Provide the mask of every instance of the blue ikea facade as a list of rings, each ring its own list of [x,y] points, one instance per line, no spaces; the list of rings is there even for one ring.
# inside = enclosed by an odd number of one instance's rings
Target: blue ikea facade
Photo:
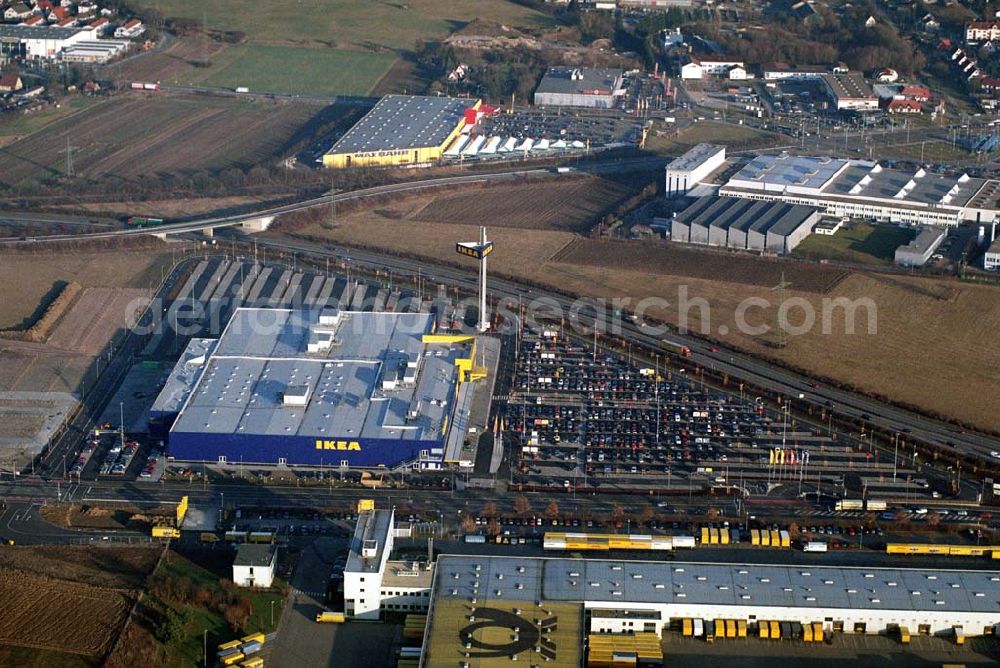
[[[389,467],[418,458],[422,451],[440,451],[443,447],[443,440],[372,439],[324,436],[320,438],[305,436],[226,434],[171,431],[169,435],[169,453],[175,460],[271,465],[338,466],[345,462],[351,467],[373,468],[382,465]]]

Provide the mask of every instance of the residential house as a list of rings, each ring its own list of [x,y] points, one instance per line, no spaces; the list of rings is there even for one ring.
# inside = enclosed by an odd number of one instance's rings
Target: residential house
[[[925,32],[931,33],[935,33],[940,30],[941,24],[932,14],[928,13],[921,20]]]
[[[237,585],[243,587],[252,587],[267,588],[272,585],[276,563],[277,550],[274,545],[266,544],[254,544],[244,543],[239,546],[233,565],[233,582]]]
[[[124,39],[129,39],[141,36],[145,31],[145,27],[139,19],[131,19],[123,25],[117,28],[114,33],[115,38]]]
[[[39,26],[45,24],[45,20],[42,16],[38,15],[32,15],[27,18],[19,23],[19,25],[24,26]]]
[[[728,69],[727,75],[730,80],[745,80],[748,78],[748,74],[746,68],[741,65],[734,65]]]
[[[22,3],[17,3],[6,9],[4,13],[4,19],[9,21],[26,19],[32,15],[32,10],[26,5]]]
[[[61,7],[55,7],[49,11],[47,19],[49,23],[56,23],[70,17],[69,9],[59,6]]]
[[[993,92],[1000,91],[1000,78],[994,77],[983,77],[980,82],[981,88],[985,91]]]
[[[966,43],[975,43],[983,41],[990,41],[1000,39],[1000,21],[976,21],[969,23],[966,27]]]
[[[920,113],[922,110],[922,106],[920,102],[912,99],[893,99],[887,104],[886,108],[887,112],[892,114],[899,113]]]
[[[931,94],[930,89],[924,86],[914,85],[906,85],[901,89],[900,94],[906,99],[915,100],[919,102],[925,102],[930,100]]]
[[[107,33],[111,26],[109,20],[105,17],[100,17],[83,27],[83,29],[94,33],[95,37],[101,36]]]
[[[44,16],[53,9],[54,6],[51,0],[38,0],[34,6],[33,13]]]
[[[23,82],[17,73],[9,73],[0,75],[0,92],[13,92],[21,90],[23,87]]]
[[[88,2],[82,2],[77,5],[77,16],[81,18],[87,18],[96,15],[98,7],[94,3]]]

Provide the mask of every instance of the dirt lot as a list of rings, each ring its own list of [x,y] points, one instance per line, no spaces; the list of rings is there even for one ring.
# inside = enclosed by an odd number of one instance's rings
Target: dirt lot
[[[136,94],[129,93],[101,103],[87,110],[86,123],[75,117],[61,119],[39,132],[0,149],[4,169],[0,176],[0,186],[13,186],[26,181],[62,174],[65,161],[64,151],[68,137],[75,147],[74,164],[77,176],[93,178],[109,175],[133,177],[161,172],[250,166],[278,155],[286,142],[320,110],[315,105],[286,102],[252,102],[227,98]]]
[[[3,297],[0,301],[0,328],[15,327],[34,313],[39,303],[57,281],[75,281],[85,288],[100,287],[149,288],[153,280],[159,282],[162,268],[170,261],[170,253],[152,251],[134,252],[89,252],[87,254],[19,255],[0,255],[0,285],[4,286]]]
[[[694,251],[611,244],[581,238],[567,231],[505,227],[505,208],[498,204],[489,219],[489,235],[496,243],[490,270],[532,279],[585,295],[639,299],[652,296],[669,300],[670,308],[651,313],[677,323],[681,288],[687,290],[688,299],[704,298],[709,307],[704,323],[700,307],[688,309],[690,329],[765,357],[778,359],[808,371],[988,429],[1000,429],[1000,395],[976,389],[993,386],[1000,363],[1000,348],[982,345],[1000,328],[1000,290],[942,279],[845,272],[816,264],[773,261]],[[317,225],[303,232],[343,242],[414,253],[434,259],[452,259],[454,241],[476,237],[476,226],[400,219],[399,210],[387,213],[378,208],[339,216],[332,228]],[[803,335],[788,337],[786,347],[776,348],[777,291],[773,290],[784,270],[787,287],[783,297],[803,299],[817,315],[817,324]],[[858,308],[854,334],[847,334],[843,310],[829,311],[827,334],[822,329],[824,301],[842,297],[853,300],[868,297],[874,302],[876,334],[867,335],[868,309]],[[747,324],[768,326],[772,331],[758,336],[740,333],[735,320],[736,308],[749,297],[766,300],[768,307],[746,311]],[[789,310],[789,321],[796,326],[802,319],[801,306]],[[427,198],[413,201],[413,208],[425,205]]]
[[[130,606],[158,558],[158,550],[132,548],[41,547],[37,548],[5,548],[0,553],[0,600],[4,600],[4,614],[0,616],[0,644],[99,657],[107,652],[125,620]]]
[[[68,254],[39,256],[19,255],[0,256],[0,283],[6,286],[0,304],[0,325],[13,326],[29,322],[36,316],[41,302],[58,281],[75,281],[85,287],[84,293],[58,324],[48,343],[34,343],[0,340],[0,387],[10,390],[76,392],[85,373],[93,361],[93,354],[100,350],[112,333],[122,326],[127,304],[141,292],[159,283],[162,271],[170,263],[170,255],[156,252],[98,252],[81,255]]]
[[[600,215],[613,208],[615,204],[638,191],[644,184],[628,184],[605,179],[582,178],[562,181],[506,186],[475,192],[437,196],[406,217],[420,221],[462,224],[479,221],[489,224],[500,223],[503,227],[574,231],[583,232],[589,229]]]
[[[89,288],[83,292],[69,311],[65,314],[48,340],[48,345],[60,349],[89,354],[97,354],[110,338],[131,323],[148,302],[148,291],[137,289],[103,288]]]
[[[779,284],[782,280],[799,291],[822,294],[829,291],[848,275],[846,270],[785,262],[778,260],[733,253],[712,253],[668,243],[626,242],[609,242],[578,238],[552,259],[561,263],[600,267],[605,266],[642,267],[653,273],[684,276],[770,288]]]

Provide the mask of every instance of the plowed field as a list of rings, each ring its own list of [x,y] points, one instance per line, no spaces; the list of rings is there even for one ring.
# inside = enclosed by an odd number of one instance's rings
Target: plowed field
[[[73,164],[76,175],[89,178],[113,175],[127,178],[166,172],[251,166],[279,154],[285,142],[319,110],[316,106],[283,102],[257,103],[221,98],[138,94],[105,101],[89,109],[84,117],[77,115],[57,121],[45,129],[0,149],[0,187],[16,185],[29,180],[62,174],[65,169],[67,140],[73,147]]]

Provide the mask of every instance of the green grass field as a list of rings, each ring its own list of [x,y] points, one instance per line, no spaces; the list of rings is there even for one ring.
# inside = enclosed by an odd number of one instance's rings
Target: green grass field
[[[413,49],[417,39],[441,38],[477,17],[519,26],[536,26],[548,24],[551,19],[544,14],[505,0],[219,0],[210,3],[200,0],[137,0],[137,4],[155,7],[167,17],[181,17],[207,22],[207,29],[215,31],[234,30],[244,32],[251,41],[259,43],[305,44],[309,42],[333,43],[337,46],[375,44],[397,51]]]
[[[385,74],[396,60],[396,56],[388,52],[378,53],[317,48],[249,44],[229,47],[221,53],[211,68],[192,69],[186,83],[217,87],[231,88],[245,86],[251,89],[279,93],[323,95],[366,95]]]
[[[723,144],[733,148],[759,147],[774,144],[785,138],[780,135],[733,123],[726,123],[718,121],[700,121],[673,135],[671,125],[656,126],[648,136],[645,148],[650,151],[670,155],[679,155],[693,146],[703,142]],[[664,134],[657,134],[658,130]]]
[[[814,259],[824,259],[871,264],[887,264],[893,261],[896,248],[909,242],[916,236],[913,230],[886,224],[853,223],[849,228],[841,228],[834,236],[827,236],[814,234],[809,236],[794,250],[793,254]]]
[[[168,648],[168,654],[173,661],[170,665],[200,665],[202,658],[202,632],[207,630],[210,652],[217,644],[239,638],[230,629],[221,616],[201,606],[165,604],[179,611],[186,608],[192,618],[187,630],[191,632],[180,642],[172,643]],[[196,585],[205,586],[214,592],[219,589],[220,572],[202,566],[176,553],[170,553],[161,565],[157,574],[189,579]],[[274,620],[277,625],[285,599],[279,592],[264,592],[247,590],[243,592],[252,600],[253,612],[244,634],[259,632],[267,633],[275,629],[271,624],[271,602],[274,602]],[[226,563],[231,562],[232,556],[227,554]]]

